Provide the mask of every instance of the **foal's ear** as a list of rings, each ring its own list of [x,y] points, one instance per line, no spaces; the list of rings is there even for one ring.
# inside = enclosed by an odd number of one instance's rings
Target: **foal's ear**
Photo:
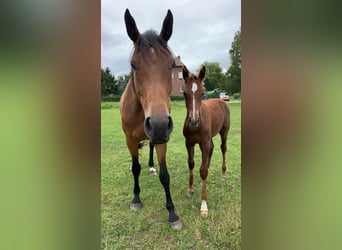
[[[160,33],[160,37],[164,39],[167,42],[171,36],[172,35],[173,21],[173,16],[170,10],[168,10],[167,14],[163,22],[162,28]]]
[[[183,67],[183,78],[185,79],[189,77],[189,72],[185,65]]]
[[[124,17],[126,26],[126,30],[128,35],[133,42],[136,43],[140,35],[140,34],[137,27],[134,19],[131,15],[128,9],[126,9]]]
[[[204,80],[206,72],[206,69],[204,65],[203,65],[199,73],[199,78],[202,80]]]

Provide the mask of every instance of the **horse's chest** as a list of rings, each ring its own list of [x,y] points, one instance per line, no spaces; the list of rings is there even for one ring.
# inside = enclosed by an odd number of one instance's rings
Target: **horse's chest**
[[[203,132],[202,132],[198,129],[191,128],[189,127],[185,127],[183,131],[183,135],[185,136],[187,140],[192,142],[195,143],[200,143],[203,139]]]

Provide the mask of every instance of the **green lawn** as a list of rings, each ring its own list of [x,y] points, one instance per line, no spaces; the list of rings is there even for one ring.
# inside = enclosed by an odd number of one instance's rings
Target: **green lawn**
[[[227,172],[228,179],[224,181],[220,180],[222,159],[220,148],[220,136],[215,136],[214,141],[215,146],[207,182],[207,187],[209,215],[205,217],[200,217],[201,195],[201,181],[199,170],[201,156],[198,144],[195,149],[194,194],[191,198],[187,196],[188,175],[187,156],[182,129],[186,112],[184,101],[173,101],[171,114],[174,122],[174,129],[168,142],[167,163],[171,181],[170,188],[176,212],[181,218],[183,225],[182,231],[171,230],[167,221],[168,213],[165,207],[165,193],[158,177],[149,177],[148,156],[149,147],[144,147],[140,152],[140,161],[142,168],[140,176],[141,199],[143,203],[142,209],[132,212],[129,207],[133,194],[133,177],[130,170],[131,158],[125,143],[125,138],[121,126],[119,108],[119,103],[101,103],[101,165],[102,170],[101,183],[101,249],[205,249],[241,249],[241,110],[241,103],[229,103],[231,114],[231,127],[228,136]],[[159,174],[159,169],[157,161],[155,156],[155,164]]]

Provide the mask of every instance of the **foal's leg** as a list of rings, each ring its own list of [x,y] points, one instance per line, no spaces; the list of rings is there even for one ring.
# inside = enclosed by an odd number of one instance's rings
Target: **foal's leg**
[[[224,128],[220,131],[221,141],[221,149],[223,161],[222,164],[222,172],[221,179],[223,179],[223,180],[227,178],[226,173],[226,160],[227,144],[227,140],[228,128]]]
[[[202,153],[202,163],[200,169],[200,174],[202,181],[202,202],[200,212],[202,216],[207,216],[208,214],[207,202],[206,183],[206,179],[208,175],[209,160],[210,146],[210,139],[203,142],[200,144],[200,148]]]
[[[172,201],[170,189],[170,179],[166,163],[166,143],[164,144],[159,144],[155,145],[156,150],[160,169],[159,177],[162,184],[164,188],[166,196],[166,207],[169,213],[169,217],[168,220],[170,224],[171,227],[178,230],[181,229],[182,225],[181,221],[177,215],[174,210],[174,205]]]
[[[132,158],[132,171],[134,178],[134,188],[133,193],[134,191],[134,196],[132,202],[130,206],[131,209],[134,210],[141,208],[142,204],[139,196],[140,194],[139,177],[141,169],[138,158],[138,141],[137,143],[135,139],[126,136],[126,142]]]
[[[210,149],[209,152],[209,156],[208,169],[208,171],[210,167],[210,163],[213,152],[214,146],[213,140],[211,139]]]
[[[148,162],[150,169],[150,175],[152,176],[156,176],[157,174],[156,169],[154,167],[153,154],[154,146],[150,141],[149,144],[149,162]]]
[[[194,160],[194,144],[187,141],[186,142],[186,146],[188,154],[188,159],[189,175],[189,179],[188,194],[190,197],[193,193],[193,184],[194,178],[193,178]]]

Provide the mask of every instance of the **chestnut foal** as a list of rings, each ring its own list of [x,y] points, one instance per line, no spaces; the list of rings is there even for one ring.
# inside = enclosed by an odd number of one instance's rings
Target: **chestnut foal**
[[[211,99],[202,101],[202,97],[205,91],[203,81],[205,77],[205,66],[202,67],[198,75],[190,73],[184,65],[183,70],[183,77],[185,81],[185,85],[183,89],[187,111],[183,129],[188,156],[188,166],[190,171],[188,191],[189,196],[193,194],[193,180],[194,158],[194,147],[197,142],[199,144],[202,154],[202,163],[200,169],[200,174],[202,181],[202,202],[200,212],[203,216],[208,215],[206,184],[206,179],[208,175],[208,171],[214,146],[212,138],[219,133],[221,137],[221,148],[223,160],[222,167],[222,178],[226,178],[226,165],[225,156],[227,149],[227,136],[230,125],[230,113],[227,104],[223,101],[219,99]]]

